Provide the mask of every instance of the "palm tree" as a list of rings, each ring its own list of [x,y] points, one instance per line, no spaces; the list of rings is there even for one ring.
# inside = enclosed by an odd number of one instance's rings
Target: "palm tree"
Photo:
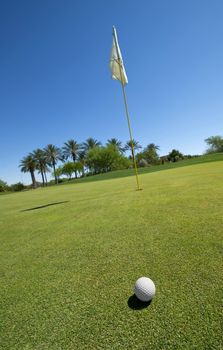
[[[124,148],[122,146],[122,142],[119,140],[115,138],[110,138],[112,139],[108,139],[106,145],[109,146],[111,145],[114,146],[115,149],[121,153],[125,152],[124,151]]]
[[[55,183],[58,184],[58,178],[55,171],[56,169],[56,165],[58,161],[63,159],[60,148],[51,144],[48,144],[44,149],[48,165],[49,164],[52,168],[53,166],[53,171],[55,178]]]
[[[131,140],[133,141],[130,140],[126,142],[124,149],[126,151],[130,150],[132,155],[132,159],[134,157],[133,152],[132,146],[135,149],[133,150],[138,150],[142,148],[142,147],[139,143],[139,142],[133,139]]]
[[[78,144],[75,140],[71,139],[64,143],[64,147],[62,148],[63,152],[63,155],[65,159],[68,159],[70,157],[73,161],[74,165],[76,161],[80,151],[80,144]],[[75,171],[75,176],[77,179],[77,171]]]
[[[36,168],[36,162],[32,154],[30,154],[28,155],[22,159],[19,165],[19,168],[20,166],[22,172],[27,173],[25,172],[30,172],[31,177],[32,181],[32,184],[33,188],[36,188],[36,181],[34,172]]]
[[[46,171],[48,171],[47,162],[47,158],[44,150],[39,148],[32,152],[32,155],[35,160],[36,164],[36,168],[41,174],[43,186],[47,183],[46,175]]]
[[[64,147],[62,148],[65,159],[72,158],[73,162],[75,163],[77,159],[80,149],[80,144],[78,144],[75,140],[71,139],[64,143]]]
[[[48,183],[46,173],[50,171],[47,163],[47,159],[46,162],[43,166],[43,172],[45,180],[45,184],[47,185]]]
[[[83,150],[79,153],[78,158],[79,161],[82,165],[82,176],[86,175],[85,174],[86,157],[86,152]]]
[[[146,146],[141,154],[149,164],[156,164],[158,161],[159,157],[157,151],[158,149],[159,151],[159,146],[154,144],[155,143],[151,143]]]
[[[155,143],[151,143],[147,145],[146,149],[149,151],[157,151],[161,148],[159,146],[154,144]]]
[[[97,147],[101,146],[101,142],[93,138],[88,138],[82,145],[82,149],[86,152],[95,147]]]

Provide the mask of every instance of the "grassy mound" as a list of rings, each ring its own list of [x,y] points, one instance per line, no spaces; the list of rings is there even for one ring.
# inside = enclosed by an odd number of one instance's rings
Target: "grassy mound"
[[[128,349],[221,349],[222,343],[221,315],[222,299],[222,232],[223,162],[219,161],[144,174],[139,177],[144,191],[135,191],[135,178],[127,177],[67,186],[52,187],[0,197],[1,288],[0,292],[2,329],[1,344],[3,350],[19,350]],[[148,276],[155,282],[157,290],[156,296],[151,304],[145,308],[133,301],[132,292],[135,281],[139,276]]]
[[[145,174],[153,172],[181,167],[199,164],[204,163],[220,161],[223,161],[223,153],[216,153],[214,154],[210,154],[188,159],[173,163],[166,163],[162,165],[157,165],[149,167],[141,168],[138,169],[139,174]],[[93,181],[98,181],[111,179],[125,177],[130,176],[134,176],[135,174],[134,170],[132,169],[126,169],[124,170],[119,170],[87,177],[75,179],[66,182],[63,184],[78,183]]]

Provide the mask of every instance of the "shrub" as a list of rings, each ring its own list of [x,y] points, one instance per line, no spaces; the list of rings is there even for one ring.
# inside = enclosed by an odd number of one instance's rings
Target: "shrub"
[[[72,162],[68,162],[64,164],[62,168],[62,174],[66,175],[66,177],[67,175],[70,180],[71,178],[73,173],[75,172],[76,168],[74,163]]]
[[[174,162],[180,161],[179,160],[184,158],[183,154],[177,150],[175,149],[173,149],[168,155],[168,160]]]
[[[7,191],[8,187],[7,183],[0,179],[0,192],[4,192]]]
[[[140,158],[139,165],[141,167],[147,167],[148,166],[148,162],[143,158],[141,160]]]
[[[13,183],[10,187],[10,190],[16,192],[24,190],[26,187],[23,183],[19,182],[14,184]]]
[[[119,153],[120,152],[111,145],[109,145],[105,147],[95,147],[88,152],[87,156],[86,163],[90,170],[90,172],[94,174],[106,172],[114,170],[122,169],[130,167],[129,166],[129,160],[125,157]]]

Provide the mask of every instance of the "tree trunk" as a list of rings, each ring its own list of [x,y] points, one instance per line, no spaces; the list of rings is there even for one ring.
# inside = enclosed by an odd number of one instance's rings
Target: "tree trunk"
[[[44,171],[45,181],[47,187],[48,182],[47,181],[46,171]]]
[[[82,174],[83,178],[85,175],[85,171],[84,166],[83,164]]]
[[[53,163],[54,174],[55,178],[55,184],[58,184],[58,179],[56,175],[55,163]]]
[[[76,165],[76,155],[73,154],[72,157],[74,165],[75,163]],[[75,178],[77,178],[77,172],[75,169],[74,173],[75,171]]]
[[[30,173],[32,181],[32,186],[34,190],[37,186],[36,183],[36,181],[34,171],[30,171]]]
[[[41,171],[42,181],[43,186],[45,186],[44,175],[42,170],[39,171]]]

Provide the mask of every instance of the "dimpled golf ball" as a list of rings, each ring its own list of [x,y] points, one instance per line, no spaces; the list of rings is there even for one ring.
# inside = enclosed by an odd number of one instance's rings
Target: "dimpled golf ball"
[[[149,278],[147,277],[141,277],[136,281],[134,289],[134,292],[136,296],[140,301],[147,302],[153,299],[156,290],[154,282]]]

